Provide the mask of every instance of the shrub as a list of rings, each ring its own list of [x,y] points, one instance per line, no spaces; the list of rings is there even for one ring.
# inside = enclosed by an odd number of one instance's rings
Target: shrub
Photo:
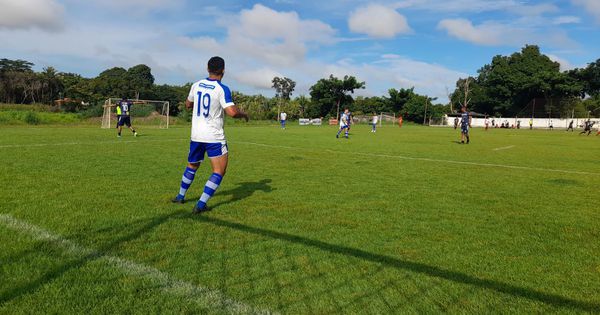
[[[24,120],[27,124],[32,125],[37,125],[40,123],[40,119],[36,112],[30,111],[28,112],[27,112],[24,118]]]

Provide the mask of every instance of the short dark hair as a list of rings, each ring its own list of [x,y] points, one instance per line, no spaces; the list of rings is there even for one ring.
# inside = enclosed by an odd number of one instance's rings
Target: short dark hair
[[[225,67],[225,62],[223,58],[216,56],[211,58],[210,58],[208,62],[208,72],[211,74],[219,75],[223,74]]]

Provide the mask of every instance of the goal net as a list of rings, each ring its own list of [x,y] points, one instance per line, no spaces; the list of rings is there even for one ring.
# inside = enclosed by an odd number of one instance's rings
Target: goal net
[[[395,113],[381,112],[379,116],[379,125],[381,126],[384,124],[397,124],[397,118]]]
[[[168,101],[146,100],[130,100],[133,104],[129,114],[135,119],[136,118],[141,119],[144,123],[152,125],[158,125],[159,128],[164,129],[169,129],[169,119],[170,105]],[[121,98],[110,98],[105,101],[103,114],[101,128],[108,129],[116,126],[116,107]]]

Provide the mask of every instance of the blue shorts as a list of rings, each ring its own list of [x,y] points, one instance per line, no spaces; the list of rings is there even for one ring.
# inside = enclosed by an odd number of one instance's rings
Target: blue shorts
[[[203,162],[205,154],[210,158],[214,158],[228,154],[228,148],[226,143],[206,143],[190,141],[190,149],[188,157],[188,163],[194,163]]]
[[[127,127],[131,127],[131,121],[130,116],[120,116],[118,117],[117,126],[121,126],[126,125]]]
[[[469,133],[469,127],[467,126],[461,126],[461,132],[467,134]]]

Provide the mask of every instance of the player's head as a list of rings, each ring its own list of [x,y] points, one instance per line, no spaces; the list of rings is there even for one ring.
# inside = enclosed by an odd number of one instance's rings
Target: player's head
[[[464,107],[461,107],[461,112],[465,113],[467,110],[466,106],[462,106]]]
[[[224,74],[225,66],[225,62],[223,58],[216,56],[211,58],[210,58],[208,62],[207,69],[210,75],[219,76],[223,76]]]
[[[123,101],[127,100],[127,97],[123,96],[122,99]]]
[[[349,109],[347,108],[345,108],[344,111],[344,113],[348,114],[349,113]]]

